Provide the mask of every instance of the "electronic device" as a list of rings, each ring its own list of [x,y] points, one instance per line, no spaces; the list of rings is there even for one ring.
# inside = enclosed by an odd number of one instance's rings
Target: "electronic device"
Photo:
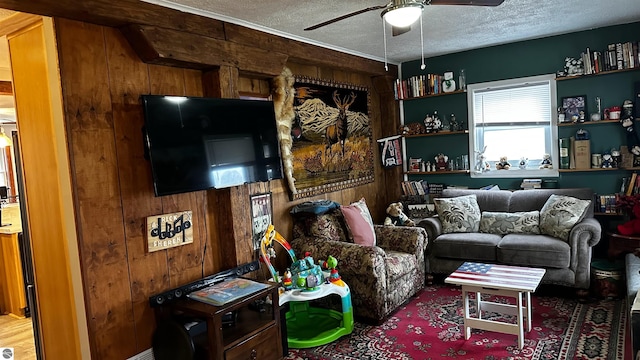
[[[249,183],[267,181],[283,177],[273,101],[168,96],[154,95],[141,95],[145,121],[143,133],[153,175],[154,189],[156,196],[216,188],[223,188]]]
[[[251,272],[255,271],[259,269],[259,261],[255,259],[255,261],[241,265],[237,267],[221,272],[214,274],[188,284],[154,295],[149,298],[150,307],[155,307],[169,304],[182,298],[186,298],[186,295],[192,292],[209,286],[223,281],[229,278],[238,277]]]
[[[180,316],[164,320],[159,323],[154,332],[152,339],[152,346],[155,360],[198,359],[208,359],[205,345],[207,342],[207,325],[205,320],[201,319]]]

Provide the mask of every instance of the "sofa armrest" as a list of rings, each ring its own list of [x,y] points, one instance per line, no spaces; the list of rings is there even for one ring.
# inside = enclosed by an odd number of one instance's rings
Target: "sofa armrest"
[[[427,244],[427,254],[431,246],[433,246],[433,240],[434,240],[443,233],[442,225],[440,220],[437,215],[432,217],[422,219],[422,220],[416,225],[425,229],[429,240]]]
[[[424,228],[418,227],[394,226],[390,226],[374,225],[377,240],[376,241],[378,246],[385,250],[390,250],[413,254],[419,256],[424,253],[427,243],[427,234]]]
[[[568,243],[571,247],[571,251],[570,268],[575,272],[575,287],[581,289],[588,289],[590,286],[590,279],[592,247],[596,245],[600,240],[601,234],[601,224],[594,218],[585,218],[574,226],[569,234]]]
[[[341,276],[346,280],[364,276],[373,278],[386,285],[386,272],[385,259],[386,255],[383,249],[377,246],[364,246],[352,243],[322,239],[321,240],[309,237],[301,237],[293,240],[290,243],[296,254],[303,254],[308,251],[316,261],[321,261],[326,260],[330,254],[338,260],[338,270]]]
[[[596,245],[600,241],[601,235],[601,224],[594,218],[585,218],[580,222],[575,225],[572,229],[569,235],[569,245],[573,247],[587,246],[592,247]]]

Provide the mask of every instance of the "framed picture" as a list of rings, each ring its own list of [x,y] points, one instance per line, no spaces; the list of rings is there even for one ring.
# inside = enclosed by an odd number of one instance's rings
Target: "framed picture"
[[[564,122],[585,122],[587,114],[586,101],[586,95],[580,95],[578,96],[563,97],[561,104],[562,111],[565,115]]]
[[[263,194],[258,194],[250,196],[252,225],[252,237],[254,250],[258,250],[260,247],[260,243],[265,231],[267,230],[268,225],[272,223],[272,210],[271,193],[265,193]]]

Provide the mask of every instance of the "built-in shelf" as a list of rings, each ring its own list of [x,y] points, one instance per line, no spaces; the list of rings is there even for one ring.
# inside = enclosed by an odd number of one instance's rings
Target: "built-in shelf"
[[[431,136],[453,135],[460,134],[467,134],[470,132],[467,130],[463,130],[461,131],[442,131],[431,133],[419,134],[407,135],[403,135],[403,137],[408,138],[422,137]]]
[[[471,171],[467,170],[442,170],[438,171],[425,172],[421,171],[412,171],[404,172],[404,174],[413,175],[433,175],[454,174],[467,174]]]
[[[595,121],[575,122],[571,122],[559,123],[558,126],[578,126],[591,125],[595,125],[609,123],[618,123],[621,121],[619,120],[598,120],[600,121]],[[640,118],[636,118],[635,121],[640,121]]]
[[[590,172],[609,171],[626,171],[631,170],[633,169],[621,168],[590,168],[586,169],[558,169],[560,173],[561,172]]]
[[[619,70],[603,71],[596,73],[593,74],[579,75],[572,76],[558,77],[554,80],[559,81],[570,80],[582,78],[589,77],[604,75],[633,71],[640,70],[640,67],[637,67],[633,68],[623,69]]]
[[[436,94],[432,94],[416,97],[412,97],[399,99],[397,100],[403,101],[419,99],[442,96],[447,95],[452,95],[457,94],[466,93],[466,90],[455,90],[457,91],[449,92],[444,92]]]
[[[619,216],[623,216],[625,214],[618,213],[614,213],[598,212],[594,212],[594,216],[615,216],[615,217]]]

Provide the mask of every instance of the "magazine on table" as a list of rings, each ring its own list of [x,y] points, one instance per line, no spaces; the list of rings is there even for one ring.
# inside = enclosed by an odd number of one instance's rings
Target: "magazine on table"
[[[217,306],[220,306],[252,294],[256,292],[269,287],[269,284],[260,283],[249,279],[241,278],[234,278],[210,286],[190,293],[186,296],[191,299]]]

